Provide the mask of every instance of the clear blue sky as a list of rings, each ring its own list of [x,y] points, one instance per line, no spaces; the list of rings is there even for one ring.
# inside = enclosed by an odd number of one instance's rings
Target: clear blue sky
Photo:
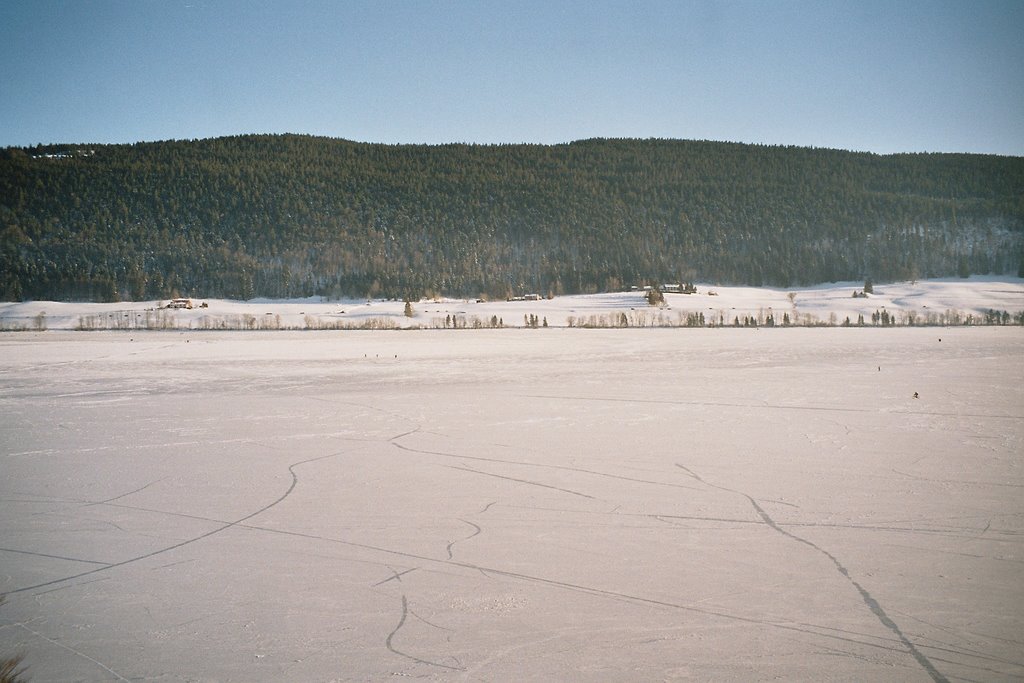
[[[761,1],[429,0],[0,0],[0,146],[61,142],[129,142],[252,133],[305,133],[383,143],[506,142],[555,143],[590,137],[653,137],[720,140],[875,151],[947,151],[1024,155],[1024,0],[907,1],[903,0]]]

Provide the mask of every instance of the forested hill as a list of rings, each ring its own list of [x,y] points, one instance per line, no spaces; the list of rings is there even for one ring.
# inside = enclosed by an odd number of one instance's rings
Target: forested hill
[[[484,295],[607,291],[642,282],[690,281],[781,286],[869,278],[879,281],[986,273],[1018,273],[1024,263],[1024,158],[952,154],[878,155],[830,150],[671,140],[590,140],[561,145],[382,145],[291,135],[112,145],[66,145],[0,149],[0,297],[7,299],[147,299],[173,296],[232,297]]]

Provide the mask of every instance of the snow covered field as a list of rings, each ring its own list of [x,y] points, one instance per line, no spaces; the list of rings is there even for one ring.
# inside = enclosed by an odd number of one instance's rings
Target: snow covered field
[[[0,333],[0,593],[0,655],[21,652],[35,681],[375,681],[409,677],[448,681],[843,680],[1020,680],[1024,673],[1024,337],[1022,328],[497,330],[397,332],[69,332]]]
[[[250,301],[193,299],[196,308],[171,310],[160,308],[166,301],[99,303],[30,302],[0,303],[0,329],[50,330],[168,328],[193,329],[314,329],[335,327],[406,328],[443,328],[448,319],[459,319],[460,325],[488,327],[493,319],[508,327],[524,327],[524,316],[534,316],[552,326],[612,326],[625,313],[632,326],[678,326],[689,315],[702,314],[707,324],[731,324],[738,318],[758,318],[762,323],[769,314],[780,324],[787,314],[794,325],[841,324],[847,318],[855,324],[861,315],[869,325],[873,313],[885,311],[903,325],[912,315],[917,323],[960,324],[968,314],[977,319],[992,310],[1013,315],[1024,312],[1024,278],[977,276],[967,279],[926,280],[875,285],[873,294],[855,299],[852,293],[863,290],[863,282],[831,283],[808,288],[781,289],[744,287],[721,287],[699,284],[697,294],[666,293],[666,307],[649,307],[642,292],[629,292],[555,297],[551,300],[478,302],[474,299],[444,299],[413,302],[413,315],[407,318],[403,301],[359,300],[331,301],[317,297],[293,301],[255,299]]]

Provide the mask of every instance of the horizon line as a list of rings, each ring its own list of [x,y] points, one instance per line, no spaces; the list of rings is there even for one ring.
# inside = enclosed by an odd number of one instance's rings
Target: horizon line
[[[839,152],[880,156],[920,155],[960,155],[1022,158],[1024,154],[996,152],[926,150],[908,150],[885,152],[863,149],[790,143],[762,142],[722,139],[649,136],[590,136],[554,142],[522,141],[479,141],[453,140],[441,142],[430,142],[365,140],[320,133],[264,131],[220,134],[198,137],[177,137],[146,139],[131,141],[38,142],[29,144],[6,144],[0,148],[29,150],[35,148],[62,147],[79,147],[91,145],[114,146],[126,146],[173,143],[191,143],[234,138],[260,137],[277,138],[293,137],[312,138],[363,145],[397,147],[450,147],[455,146],[478,147],[557,147],[590,142],[679,142],[704,143],[785,149],[797,149]]]

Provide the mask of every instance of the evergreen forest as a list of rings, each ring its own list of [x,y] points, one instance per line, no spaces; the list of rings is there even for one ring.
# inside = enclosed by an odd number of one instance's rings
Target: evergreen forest
[[[237,298],[350,297],[416,298],[434,295],[496,297],[610,291],[646,283],[694,282],[786,287],[847,280],[889,281],[982,274],[1024,275],[1024,158],[960,154],[879,155],[820,149],[677,140],[594,139],[556,145],[382,145],[297,135],[256,135],[212,139],[112,145],[51,145],[0,149],[0,299],[141,300],[180,296]]]

